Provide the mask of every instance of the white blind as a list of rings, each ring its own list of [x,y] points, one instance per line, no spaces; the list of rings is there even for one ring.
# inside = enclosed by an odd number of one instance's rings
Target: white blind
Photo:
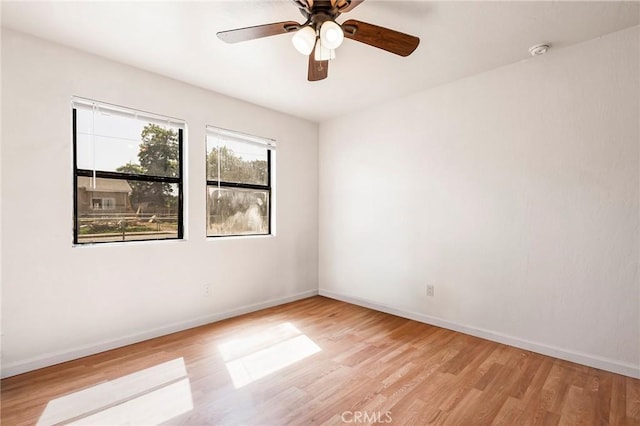
[[[276,146],[276,140],[243,133],[225,129],[207,125],[206,129],[209,136],[213,136],[220,142],[224,142],[226,141],[248,143],[264,147],[268,149],[275,150]]]
[[[169,126],[173,127],[184,128],[185,122],[184,120],[152,113],[119,106],[102,102],[74,96],[72,99],[72,104],[73,108],[97,112],[105,112],[115,116],[119,116],[127,118],[134,118],[143,121],[163,126]]]

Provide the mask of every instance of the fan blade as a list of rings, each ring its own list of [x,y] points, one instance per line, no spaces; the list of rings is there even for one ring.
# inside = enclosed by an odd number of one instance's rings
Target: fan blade
[[[218,38],[223,41],[229,43],[235,43],[260,38],[297,31],[300,27],[300,24],[294,21],[286,21],[282,22],[268,24],[249,27],[223,31],[217,33]]]
[[[318,46],[317,42],[314,49],[309,56],[308,75],[308,81],[318,81],[327,78],[328,72],[328,60],[322,61],[315,61],[315,50]]]
[[[355,20],[348,20],[341,25],[344,32],[344,36],[353,40],[376,47],[401,56],[408,56],[416,49],[421,39],[417,37],[386,28]]]
[[[349,12],[365,0],[335,0],[335,2],[334,6],[337,6],[341,14],[342,13]]]

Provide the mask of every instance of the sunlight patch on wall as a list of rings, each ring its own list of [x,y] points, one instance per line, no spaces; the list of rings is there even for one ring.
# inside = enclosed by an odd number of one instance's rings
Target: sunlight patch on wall
[[[194,409],[190,385],[183,358],[178,358],[167,362],[57,398],[49,401],[37,424],[42,425],[52,425],[60,423],[71,424],[107,424],[111,425],[128,424],[157,424]]]
[[[240,388],[255,381],[302,360],[322,350],[319,346],[290,323],[284,323],[257,333],[223,343],[218,347],[231,377],[236,388]]]

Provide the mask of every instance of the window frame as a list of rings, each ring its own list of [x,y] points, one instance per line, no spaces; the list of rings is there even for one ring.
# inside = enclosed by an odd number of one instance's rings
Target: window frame
[[[209,188],[234,188],[266,191],[268,194],[267,213],[268,217],[266,233],[237,234],[209,235],[208,229],[206,231],[206,238],[249,237],[264,237],[273,235],[272,217],[273,213],[273,186],[272,153],[276,148],[275,140],[210,125],[207,125],[205,131],[205,159],[206,165],[205,169],[206,191],[206,204],[207,226],[208,228],[209,205]],[[207,139],[211,133],[217,133],[221,135],[227,135],[237,139],[241,142],[254,145],[262,145],[267,151],[267,184],[265,185],[236,182],[231,182],[219,180],[210,180],[208,170],[208,148]]]
[[[98,105],[106,109],[113,108],[118,111],[125,111],[133,116],[140,116],[144,117],[146,113],[128,108],[112,106],[108,104],[74,97],[72,101],[73,169],[73,246],[87,246],[99,244],[130,243],[149,241],[171,241],[184,239],[184,150],[183,137],[185,124],[182,120],[168,119],[173,123],[181,125],[178,129],[178,176],[174,177],[170,176],[149,175],[95,170],[78,168],[77,138],[77,104],[84,105],[91,103]],[[87,242],[79,241],[78,186],[78,178],[81,176],[93,178],[120,179],[118,180],[176,184],[178,189],[177,201],[178,213],[177,236],[168,238],[155,238],[128,240],[106,241],[93,241]]]

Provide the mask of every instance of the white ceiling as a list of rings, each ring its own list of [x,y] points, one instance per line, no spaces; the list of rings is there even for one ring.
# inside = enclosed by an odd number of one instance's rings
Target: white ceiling
[[[549,43],[556,49],[640,24],[640,2],[566,2],[562,1],[498,2],[367,1],[336,20],[356,19],[391,28],[420,37],[420,46],[411,56],[404,58],[347,39],[337,51],[337,58],[330,63],[328,80],[307,82],[307,58],[296,52],[291,43],[291,35],[282,35],[231,45],[223,43],[215,35],[218,31],[287,20],[304,21],[292,0],[235,1],[187,2],[183,1],[165,2],[2,2],[2,26],[50,40],[273,109],[315,121],[321,121],[387,99],[396,97],[529,58],[528,48],[534,44]]]

